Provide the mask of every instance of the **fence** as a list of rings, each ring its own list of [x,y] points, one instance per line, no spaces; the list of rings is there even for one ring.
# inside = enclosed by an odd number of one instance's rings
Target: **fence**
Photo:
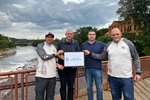
[[[1,72],[0,75],[0,100],[2,99],[5,100],[5,98],[11,100],[32,100],[32,99],[34,100],[34,95],[35,77],[35,69],[31,69],[33,70],[21,70],[10,72]],[[74,96],[75,100],[78,96],[83,95],[79,93],[79,92],[80,89],[85,88],[86,85],[84,77],[84,67],[80,67],[82,68],[77,68],[77,72],[75,80],[74,92]],[[141,62],[142,78],[144,78],[150,76],[150,56],[140,57]],[[103,89],[106,89],[107,77],[107,61],[103,61],[103,69],[102,67],[103,75]],[[56,86],[58,85],[59,87],[59,78],[57,78],[57,82]],[[136,71],[133,71],[133,75],[135,72]],[[6,95],[7,97],[4,96]],[[59,92],[58,90],[57,92]],[[133,68],[134,70],[134,67]],[[82,83],[83,82],[85,83]]]

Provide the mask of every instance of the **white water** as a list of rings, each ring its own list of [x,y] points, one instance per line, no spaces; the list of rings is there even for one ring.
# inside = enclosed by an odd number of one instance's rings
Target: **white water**
[[[10,55],[4,58],[0,58],[0,72],[5,72],[12,71],[20,69],[26,65],[30,64],[29,63],[31,64],[31,60],[35,59],[36,57],[37,59],[37,54],[35,50],[37,48],[30,46],[27,46],[23,47],[17,47],[16,50],[17,50],[16,54]]]
[[[35,50],[37,48],[30,46],[26,46],[24,47],[17,47],[16,50],[17,50],[16,54],[10,55],[6,57],[2,58],[0,58],[0,72],[5,72],[19,70],[24,69],[28,69],[35,68],[37,64],[37,61],[35,59],[37,58],[37,54]],[[7,90],[0,91],[0,100],[2,100],[4,96],[6,96],[10,91],[9,89]],[[2,79],[4,80],[0,80],[0,83],[1,85],[6,83],[9,80],[7,79]],[[2,78],[4,78],[4,76],[0,76]]]

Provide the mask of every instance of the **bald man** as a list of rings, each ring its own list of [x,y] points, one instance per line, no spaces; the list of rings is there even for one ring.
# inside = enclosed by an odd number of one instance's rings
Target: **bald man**
[[[111,37],[113,40],[106,45],[101,54],[96,54],[88,51],[84,51],[85,53],[90,55],[95,59],[104,59],[108,57],[108,80],[110,85],[111,91],[112,96],[113,100],[120,100],[123,92],[124,100],[134,100],[134,89],[133,80],[134,79],[134,81],[137,81],[141,79],[141,69],[139,57],[136,49],[132,42],[126,39],[122,38],[121,39],[122,34],[120,30],[117,28],[115,28],[111,30]],[[132,58],[133,60],[136,71],[136,73],[135,77],[133,78],[132,73]]]
[[[64,66],[64,69],[63,70],[59,70],[58,68],[58,72],[60,80],[60,84],[61,84],[60,88],[61,100],[73,100],[74,83],[73,85],[75,78],[76,72],[76,68],[72,67],[65,67],[64,64],[64,59],[63,57],[59,57],[58,63]],[[77,41],[74,38],[73,40],[74,34],[74,32],[72,30],[68,29],[65,34],[66,38],[64,38],[59,42],[57,50],[60,51],[58,50],[63,50],[65,52],[73,52],[80,51],[79,45]],[[68,96],[67,94],[68,98],[67,96],[68,99],[66,99],[66,85],[68,85]]]

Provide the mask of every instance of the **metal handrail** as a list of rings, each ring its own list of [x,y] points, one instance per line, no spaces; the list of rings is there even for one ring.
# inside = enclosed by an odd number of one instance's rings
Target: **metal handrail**
[[[29,81],[28,77],[29,77],[33,76],[34,78],[36,70],[35,69],[31,69],[29,70],[21,70],[9,72],[0,72],[0,80],[7,79],[9,79],[11,84],[10,85],[6,84],[7,85],[1,85],[0,83],[0,91],[8,89],[12,89],[10,90],[12,91],[14,90],[15,92],[14,97],[15,95],[15,100],[18,100],[18,88],[21,88],[21,100],[25,100],[23,99],[26,98],[26,100],[28,100],[28,86],[35,85],[35,80]],[[142,73],[142,78],[149,76],[150,76],[150,56],[146,56],[144,57],[140,57],[141,63],[143,69],[141,70],[145,73]],[[78,69],[77,72],[75,80],[75,91],[74,89],[75,93],[74,96],[75,100],[77,98],[79,94],[78,93],[79,89],[78,88],[78,79],[79,77],[83,77],[84,75],[84,73],[79,73],[79,70],[84,69],[84,67],[82,68],[76,68]],[[103,66],[102,71],[106,73],[107,75],[107,61],[104,61],[102,62]],[[24,97],[24,96],[24,88],[26,89],[26,93],[25,91],[26,97]],[[12,100],[14,100],[13,93],[13,91],[11,95],[12,96]],[[18,77],[22,78],[21,79],[21,81],[18,80]],[[59,81],[59,78],[57,78],[57,81]]]

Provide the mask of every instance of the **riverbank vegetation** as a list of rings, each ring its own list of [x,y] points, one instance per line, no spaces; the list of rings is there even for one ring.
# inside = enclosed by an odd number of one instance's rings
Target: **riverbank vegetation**
[[[16,46],[14,42],[13,41],[12,42],[10,38],[9,40],[9,38],[4,36],[0,34],[0,50],[5,50],[11,48],[15,48]]]

